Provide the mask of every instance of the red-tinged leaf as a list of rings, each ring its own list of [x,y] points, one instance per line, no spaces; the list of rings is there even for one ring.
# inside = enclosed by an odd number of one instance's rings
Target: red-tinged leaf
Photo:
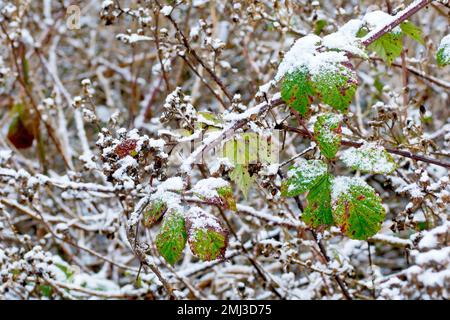
[[[21,117],[18,114],[13,120],[9,127],[7,137],[10,142],[18,149],[25,149],[31,147],[33,143],[35,137],[33,132],[30,128],[25,125]]]
[[[203,261],[209,261],[219,259],[224,259],[226,249],[228,242],[228,232],[222,225],[218,219],[212,215],[207,213],[199,208],[191,208],[186,217],[186,226],[189,245],[193,254]]]
[[[129,155],[134,156],[135,150],[137,145],[137,141],[134,139],[125,139],[115,147],[115,152],[119,158],[123,158]]]

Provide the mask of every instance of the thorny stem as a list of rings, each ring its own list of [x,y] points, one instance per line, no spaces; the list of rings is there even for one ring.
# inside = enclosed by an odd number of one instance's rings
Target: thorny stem
[[[432,0],[415,0],[406,8],[395,15],[390,22],[375,29],[367,34],[362,40],[362,44],[365,46],[369,45],[385,34],[393,30],[398,25],[403,22],[423,8],[432,2]]]

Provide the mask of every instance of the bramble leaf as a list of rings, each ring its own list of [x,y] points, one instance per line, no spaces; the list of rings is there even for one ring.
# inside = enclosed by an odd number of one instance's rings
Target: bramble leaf
[[[33,143],[34,139],[34,135],[32,131],[31,132],[24,123],[21,117],[17,114],[12,121],[8,129],[7,139],[18,149],[23,149],[31,147]]]
[[[332,214],[336,225],[340,227],[342,232],[352,239],[365,240],[378,232],[385,218],[385,210],[381,202],[381,198],[374,192],[376,191],[360,178],[338,177],[333,180],[331,197],[332,201]]]
[[[327,165],[320,160],[302,160],[294,166],[290,167],[288,173],[288,179],[283,181],[281,187],[281,194],[286,197],[293,197],[301,194],[309,190],[318,184],[325,175],[327,175]]]
[[[21,103],[16,103],[12,109],[15,115],[12,121],[9,126],[7,136],[8,140],[18,149],[25,149],[31,147],[35,138],[35,136],[38,131],[39,125],[39,119],[35,116],[33,117],[27,108]]]
[[[313,83],[313,87],[320,100],[337,110],[344,112],[346,112],[355,94],[358,84],[356,73],[352,70],[350,65],[346,66],[340,65],[333,68],[327,68],[322,71],[317,73],[312,77]]]
[[[299,68],[299,70],[286,75],[282,82],[281,91],[281,96],[287,105],[299,112],[302,116],[306,116],[309,110],[309,107],[312,102],[315,93],[310,81],[308,72],[307,68]]]
[[[316,35],[320,35],[320,34],[324,28],[328,25],[328,23],[326,19],[319,19],[315,21],[314,26],[314,32]]]
[[[390,32],[392,33],[387,33],[382,36],[369,45],[368,49],[375,51],[379,57],[388,63],[390,66],[396,58],[400,56],[403,48],[402,39],[402,33],[396,33]]]
[[[209,201],[210,203],[219,205],[232,210],[236,211],[236,205],[235,201],[233,197],[233,190],[228,182],[221,178],[217,178],[211,177],[212,178],[203,179],[197,182],[193,188],[192,187],[192,192],[201,199]]]
[[[400,26],[402,32],[418,42],[423,45],[424,43],[422,30],[418,26],[408,21],[406,21],[400,24]]]
[[[450,34],[449,34],[442,39],[438,48],[436,55],[437,64],[442,67],[450,64]]]
[[[332,214],[331,209],[331,192],[332,176],[328,174],[325,174],[314,187],[312,187],[307,196],[308,204],[304,211],[302,215],[302,219],[307,225],[311,227],[316,228],[323,226],[330,226],[334,223]]]
[[[175,208],[171,208],[164,216],[163,223],[159,232],[156,238],[156,246],[159,252],[164,258],[167,262],[173,265],[180,259],[183,250],[186,244],[187,236],[185,226],[185,220],[183,214]]]
[[[218,192],[220,198],[223,203],[225,208],[235,211],[237,211],[236,204],[235,200],[233,196],[233,191],[231,187],[232,186],[226,186],[217,189],[217,194]]]
[[[186,227],[188,235],[188,240],[190,248],[194,255],[204,261],[209,261],[219,259],[224,259],[226,247],[228,242],[228,234],[227,230],[223,228],[219,220],[214,216],[205,212],[201,208],[190,208],[186,218]]]
[[[342,116],[337,114],[331,113],[327,113],[317,117],[317,120],[314,125],[314,135],[318,143],[321,152],[326,158],[331,159],[335,158],[336,154],[340,147],[342,138],[341,125]]]
[[[150,227],[152,226],[163,216],[167,209],[167,205],[164,201],[157,199],[159,200],[152,201],[146,209],[143,215],[144,219],[143,223],[145,227]]]
[[[351,147],[343,152],[341,158],[345,165],[355,170],[359,170],[364,173],[383,174],[391,174],[397,167],[394,159],[384,148],[373,143],[367,143],[358,148]]]

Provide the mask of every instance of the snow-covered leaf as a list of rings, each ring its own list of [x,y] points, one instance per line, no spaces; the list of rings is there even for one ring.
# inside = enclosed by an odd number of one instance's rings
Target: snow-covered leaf
[[[224,258],[226,248],[228,241],[228,231],[223,228],[219,220],[214,216],[197,207],[193,207],[188,211],[186,218],[186,226],[189,245],[193,254],[203,261],[209,261]]]
[[[286,197],[293,197],[301,194],[309,190],[321,182],[321,180],[327,173],[327,165],[320,160],[302,160],[295,165],[289,168],[288,175],[287,179],[282,182],[281,189],[281,194]]]
[[[377,233],[380,229],[382,224],[385,219],[385,210],[381,202],[381,198],[376,194],[374,189],[368,185],[365,181],[359,178],[338,177],[333,180],[331,197],[332,201],[332,214],[335,222],[341,229],[344,234],[353,239],[365,240]]]
[[[436,55],[437,64],[442,67],[450,64],[450,34],[449,34],[442,39],[438,48]]]
[[[303,116],[307,115],[309,107],[313,100],[314,96],[323,102],[338,110],[345,112],[347,109],[355,93],[358,83],[356,75],[348,58],[347,52],[356,53],[360,51],[364,54],[358,46],[350,41],[351,37],[342,37],[339,33],[333,36],[337,38],[347,39],[344,41],[334,41],[331,35],[327,36],[323,43],[321,38],[313,34],[311,34],[297,40],[295,44],[287,54],[279,66],[275,81],[283,79],[281,93],[283,100],[290,106],[298,111]],[[357,39],[354,37],[356,44]]]
[[[236,205],[235,201],[233,197],[233,192],[230,183],[221,178],[209,178],[198,181],[192,189],[193,193],[200,198],[232,210],[236,211]]]
[[[156,238],[156,245],[159,252],[164,258],[167,262],[173,265],[180,259],[183,250],[186,244],[187,236],[185,225],[185,219],[182,212],[175,208],[171,208],[164,216],[163,223],[159,232]]]
[[[358,148],[351,147],[343,152],[341,158],[344,163],[349,167],[355,170],[359,170],[364,173],[383,174],[391,174],[397,167],[395,161],[391,155],[381,146],[379,146],[374,143],[366,143]]]
[[[342,138],[341,127],[342,116],[337,114],[331,113],[327,113],[317,117],[317,120],[314,125],[314,136],[318,143],[320,150],[323,155],[329,159],[333,159],[340,147]]]
[[[356,91],[358,84],[357,76],[351,65],[347,64],[348,65],[334,65],[334,67],[327,67],[316,73],[312,76],[313,86],[317,96],[323,102],[329,105],[335,109],[346,113],[348,108],[352,100]]]

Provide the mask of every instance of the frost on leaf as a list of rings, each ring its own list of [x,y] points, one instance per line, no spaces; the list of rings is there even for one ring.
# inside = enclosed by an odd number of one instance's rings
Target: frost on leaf
[[[162,226],[156,238],[156,245],[159,252],[164,258],[167,262],[173,265],[180,259],[181,255],[186,243],[187,235],[185,227],[185,220],[183,214],[177,208],[173,208],[168,211],[164,217]]]
[[[366,143],[358,148],[350,148],[343,152],[341,159],[347,166],[355,170],[359,170],[364,173],[381,174],[391,174],[397,167],[397,166],[392,156],[381,146],[379,146],[374,143]]]
[[[207,213],[199,208],[195,207],[190,209],[186,217],[186,226],[189,245],[193,254],[203,261],[209,261],[219,259],[224,259],[226,247],[228,242],[228,231],[223,228],[219,220],[212,215]]]
[[[326,66],[320,71],[313,75],[313,86],[320,100],[338,110],[344,112],[346,112],[352,100],[357,88],[358,83],[356,74],[349,63],[348,65],[338,65],[333,68]]]
[[[385,210],[381,202],[381,198],[376,194],[374,189],[367,184],[366,182],[359,178],[338,177],[333,180],[331,196],[332,202],[332,214],[336,225],[340,227],[342,232],[352,239],[365,240],[378,232],[385,218]]]
[[[307,225],[311,227],[316,228],[324,226],[329,226],[333,225],[333,217],[331,211],[331,192],[332,176],[328,174],[323,175],[316,185],[311,188],[307,196],[308,204],[304,211],[302,215],[302,219]]]
[[[288,174],[288,179],[283,181],[281,187],[281,192],[283,196],[289,197],[293,197],[301,194],[309,190],[318,184],[325,175],[327,175],[327,165],[320,160],[302,160],[294,166],[290,167]]]
[[[192,192],[197,196],[202,199],[229,209],[236,211],[236,205],[235,201],[233,197],[233,192],[231,187],[229,183],[221,178],[210,178],[201,180],[192,188]]]
[[[342,116],[337,114],[331,113],[327,113],[317,117],[317,120],[314,125],[314,136],[318,143],[321,152],[326,158],[331,159],[335,158],[336,154],[340,147],[341,143],[342,136],[341,127]]]
[[[143,215],[144,217],[144,222],[143,222],[145,227],[150,227],[157,223],[158,220],[163,216],[167,209],[167,204],[163,201],[159,199],[158,200],[152,201],[149,205],[145,210]]]
[[[334,35],[330,35],[322,41],[321,37],[311,34],[297,40],[294,45],[286,55],[280,65],[274,81],[279,81],[283,79],[282,84],[281,95],[286,104],[295,109],[303,116],[307,115],[309,106],[312,102],[314,96],[323,102],[340,111],[346,111],[355,93],[358,84],[356,75],[348,58],[347,54],[350,52],[356,55],[361,49],[355,45],[352,45],[350,39],[352,36],[350,34],[343,38],[346,41],[332,41],[333,37],[338,38],[343,36],[337,33]]]
[[[436,55],[437,64],[440,66],[445,66],[450,64],[450,34],[449,34],[442,39],[438,48]]]

